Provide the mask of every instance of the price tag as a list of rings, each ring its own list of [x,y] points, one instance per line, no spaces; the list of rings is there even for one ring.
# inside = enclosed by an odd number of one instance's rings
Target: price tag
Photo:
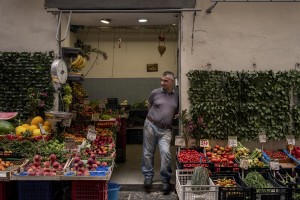
[[[8,175],[6,173],[8,172],[0,172],[0,177],[6,177]]]
[[[209,147],[209,140],[205,139],[200,139],[200,147]]]
[[[70,119],[64,119],[62,123],[64,127],[70,127],[72,120]]]
[[[39,122],[39,126],[41,134],[43,135],[47,134],[47,133],[44,128],[42,124],[40,123]]]
[[[185,145],[185,141],[182,137],[178,136],[176,136],[175,139],[175,146],[177,146],[184,147]]]
[[[266,143],[267,137],[266,138],[266,133],[260,133],[259,136],[259,142],[262,143]]]
[[[274,160],[272,161],[271,159],[270,164],[270,169],[273,170],[279,170],[280,165],[278,160]]]
[[[92,114],[92,121],[99,121],[100,117],[99,114]]]
[[[237,136],[228,136],[228,146],[233,147],[237,147]]]
[[[249,160],[246,158],[241,158],[240,161],[240,168],[247,170],[249,166]]]
[[[65,138],[65,149],[69,150],[72,149],[76,149],[76,143],[74,139],[72,138]]]
[[[87,134],[87,139],[91,141],[94,141],[96,138],[96,131],[90,130],[89,130]]]
[[[293,145],[294,147],[295,143],[295,137],[292,135],[287,135],[286,138],[288,146],[289,145]]]

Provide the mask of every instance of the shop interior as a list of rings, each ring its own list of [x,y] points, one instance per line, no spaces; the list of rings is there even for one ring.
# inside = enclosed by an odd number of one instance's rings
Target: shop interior
[[[108,107],[113,110],[120,109],[117,105],[124,101],[128,102],[126,109],[128,116],[126,123],[126,137],[123,142],[126,143],[126,148],[119,149],[116,165],[112,174],[111,181],[124,185],[142,185],[144,180],[141,172],[142,146],[142,128],[147,112],[145,101],[152,90],[156,88],[160,87],[159,79],[162,72],[167,70],[172,71],[176,74],[178,73],[177,58],[178,58],[179,18],[179,13],[90,13],[76,14],[72,16],[70,23],[70,30],[71,32],[70,43],[75,48],[79,47],[89,53],[90,57],[88,64],[82,71],[83,76],[81,82],[87,94],[87,101],[93,101],[108,98],[117,100]],[[157,148],[155,158],[155,171],[154,184],[161,183],[159,170],[160,166],[159,150]],[[173,135],[178,134],[178,121],[174,121]],[[171,182],[175,182],[175,157],[173,157],[173,177]],[[105,52],[108,58],[104,59],[103,55],[98,55],[98,51]],[[173,140],[172,151],[173,156],[176,151]],[[104,24],[100,22],[100,19],[106,19],[108,23]],[[166,47],[164,51],[159,51],[160,46]],[[138,22],[142,17],[147,22]]]

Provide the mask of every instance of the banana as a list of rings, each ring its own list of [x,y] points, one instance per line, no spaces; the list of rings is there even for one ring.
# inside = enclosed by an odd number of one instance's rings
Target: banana
[[[79,61],[80,63],[82,59],[82,57],[79,53],[76,58],[71,64],[71,66],[75,66],[78,65]]]
[[[81,57],[79,61],[80,62],[75,63],[77,64],[72,66],[71,65],[72,69],[78,69],[78,66],[82,65],[83,61],[83,57]]]
[[[86,58],[81,59],[83,60],[81,64],[82,65],[77,65],[77,69],[79,69],[80,70],[84,68],[87,60],[86,59]]]

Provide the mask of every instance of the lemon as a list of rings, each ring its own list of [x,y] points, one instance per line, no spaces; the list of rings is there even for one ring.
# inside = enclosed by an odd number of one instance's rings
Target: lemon
[[[30,125],[28,129],[32,132],[36,129],[38,129],[38,126],[36,125],[31,125],[31,127]]]
[[[31,125],[34,125],[39,126],[39,124],[42,124],[43,126],[44,122],[44,121],[42,117],[41,116],[37,116],[33,118],[31,122]]]
[[[46,132],[50,133],[51,132],[51,128],[47,126],[44,125],[43,127]]]
[[[52,126],[50,122],[49,121],[45,121],[43,125],[46,126],[48,126],[51,130],[52,128]]]
[[[37,136],[41,136],[41,134],[40,129],[36,129],[33,131],[33,135],[32,136],[36,137]]]
[[[28,124],[22,124],[21,126],[27,129],[31,126]]]
[[[16,136],[22,136],[22,135],[26,130],[26,128],[22,126],[18,126],[18,128],[17,126],[15,130]]]

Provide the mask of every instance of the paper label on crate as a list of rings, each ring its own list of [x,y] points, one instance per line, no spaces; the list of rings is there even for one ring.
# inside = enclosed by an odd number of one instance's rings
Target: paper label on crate
[[[66,127],[70,127],[71,125],[72,120],[70,119],[64,119],[63,122],[63,126]]]
[[[270,169],[273,170],[279,170],[280,166],[279,162],[277,161],[270,161]]]
[[[248,159],[244,158],[241,158],[240,161],[240,168],[247,170],[249,166],[249,162]]]
[[[266,133],[260,133],[259,136],[259,142],[262,143],[266,143],[267,140]]]
[[[176,136],[175,139],[175,146],[180,146],[181,147],[185,146],[185,141],[182,137],[178,136]]]
[[[207,139],[200,139],[200,147],[209,147],[209,140]]]
[[[0,172],[0,177],[6,177],[7,176],[6,172],[2,173],[4,172]]]
[[[95,121],[99,121],[100,117],[99,114],[92,114],[92,119],[90,120]]]
[[[87,134],[87,139],[91,141],[94,141],[96,138],[96,131],[90,130],[89,130]]]
[[[295,143],[295,137],[292,135],[287,135],[286,138],[288,146],[289,145],[293,145],[294,147]]]
[[[237,136],[228,136],[228,146],[233,147],[237,147]]]

